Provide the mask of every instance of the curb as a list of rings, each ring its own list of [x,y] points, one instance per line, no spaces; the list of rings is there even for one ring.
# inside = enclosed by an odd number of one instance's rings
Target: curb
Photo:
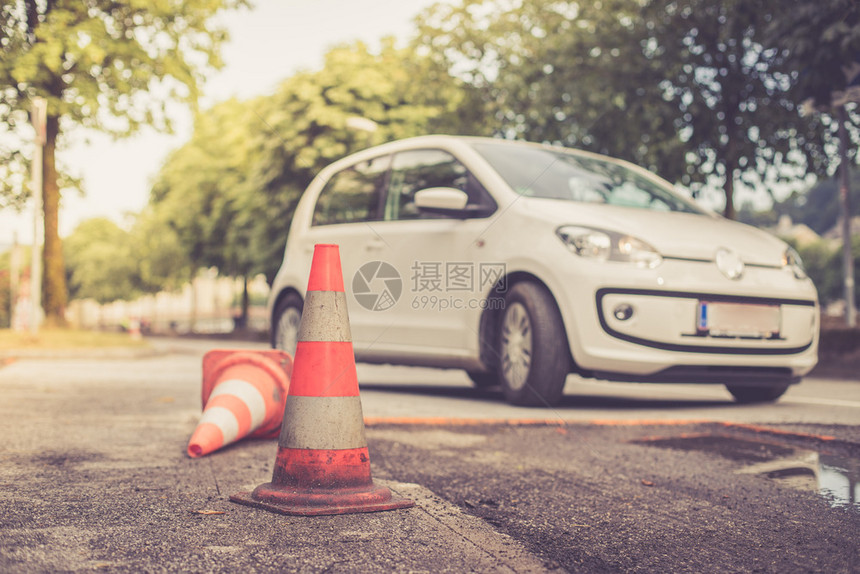
[[[149,358],[163,355],[167,352],[151,347],[117,347],[100,349],[92,348],[44,349],[23,349],[4,351],[0,351],[0,366],[7,365],[18,360],[31,359],[49,360],[54,359],[132,359]]]

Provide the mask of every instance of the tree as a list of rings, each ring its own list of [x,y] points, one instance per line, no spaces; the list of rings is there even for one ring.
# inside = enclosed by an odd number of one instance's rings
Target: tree
[[[151,207],[136,216],[131,230],[127,231],[107,218],[94,218],[82,222],[64,241],[65,260],[67,264],[67,281],[72,299],[92,298],[102,304],[118,300],[131,300],[143,294],[176,288],[187,278],[189,266],[177,237],[165,222],[161,221]]]
[[[253,163],[250,144],[253,140],[251,130],[260,120],[254,113],[257,101],[243,102],[231,98],[197,115],[191,140],[171,154],[161,169],[152,188],[150,202],[151,225],[160,225],[172,239],[181,255],[173,259],[184,264],[171,270],[171,274],[181,270],[186,273],[185,278],[192,280],[201,267],[217,267],[224,274],[247,277],[257,265],[255,254],[248,247],[248,235],[255,222],[239,217],[245,200],[242,195],[247,192],[247,172]]]
[[[137,214],[129,234],[131,258],[137,263],[136,278],[138,289],[144,293],[156,293],[163,290],[171,290],[179,288],[190,275],[190,263],[180,239],[173,229],[169,226],[162,215],[152,206],[147,206],[141,213]]]
[[[690,135],[688,142],[695,154],[691,163],[697,169],[719,177],[724,181],[727,217],[734,217],[734,184],[739,181],[751,186],[763,184],[767,190],[775,181],[790,181],[802,175],[808,167],[802,153],[805,147],[820,135],[799,112],[799,105],[791,92],[791,70],[787,64],[788,50],[769,44],[768,28],[774,20],[783,17],[784,4],[773,0],[738,0],[732,1],[698,0],[663,17],[662,1],[650,4],[650,19],[662,22],[664,28],[658,28],[665,54],[681,50],[679,74],[671,76],[666,85],[672,103],[683,113],[676,125]]]
[[[192,0],[169,3],[143,3],[130,0],[107,2],[96,0],[5,0],[0,7],[0,119],[14,130],[26,123],[26,110],[34,96],[47,98],[48,112],[44,156],[43,197],[45,230],[44,253],[43,307],[49,322],[62,323],[67,294],[61,244],[58,233],[60,194],[55,150],[61,142],[61,133],[75,125],[98,129],[119,136],[131,134],[142,125],[152,125],[159,129],[169,129],[171,123],[166,104],[177,101],[195,104],[203,71],[221,64],[218,54],[226,33],[212,24],[212,16],[221,9],[241,4],[243,0]]]
[[[491,132],[505,136],[561,143],[624,158],[654,170],[666,178],[697,190],[707,184],[722,184],[726,198],[726,216],[734,217],[734,183],[770,184],[804,168],[801,150],[809,121],[797,115],[798,104],[789,97],[790,82],[785,67],[786,51],[766,45],[768,25],[785,10],[777,0],[697,0],[681,3],[664,0],[606,0],[598,2],[545,2],[529,0],[513,3],[496,0],[466,0],[459,6],[437,4],[422,16],[420,41],[474,87],[492,120]]]
[[[836,0],[817,7],[807,0],[796,0],[794,10],[774,27],[776,41],[787,48],[792,54],[790,62],[795,68],[794,90],[798,98],[807,98],[812,106],[828,114],[816,116],[827,126],[837,126],[840,149],[840,189],[843,245],[842,258],[846,307],[845,312],[846,323],[850,328],[856,326],[855,307],[855,275],[856,259],[853,254],[851,237],[850,166],[857,147],[856,115],[852,119],[849,107],[855,109],[860,99],[860,5],[854,0]],[[832,169],[826,151],[819,153],[820,164]],[[834,122],[829,114],[838,114],[838,119]]]
[[[120,299],[131,300],[140,293],[137,264],[132,255],[129,234],[107,218],[96,218],[82,222],[64,241],[65,259],[68,263],[68,284],[72,298],[91,298],[101,303],[105,303]]]
[[[786,64],[791,74],[791,92],[794,100],[805,104],[805,110],[811,124],[822,136],[818,139],[812,139],[803,147],[810,171],[822,177],[832,175],[838,163],[833,161],[837,154],[837,129],[836,110],[831,107],[834,94],[844,93],[850,81],[847,74],[856,74],[860,63],[860,5],[854,0],[833,0],[823,3],[812,0],[792,0],[769,27],[769,44],[778,46],[788,52]],[[849,159],[854,160],[860,137],[859,122],[856,105],[850,103],[845,107],[848,114],[847,130],[851,140]]]
[[[271,283],[280,264],[292,215],[301,193],[319,171],[330,163],[354,151],[388,141],[427,133],[456,131],[459,121],[459,105],[463,100],[462,85],[448,74],[447,68],[432,60],[427,52],[410,48],[396,48],[393,38],[383,39],[377,53],[361,42],[334,48],[327,53],[322,70],[296,74],[283,82],[273,96],[259,101],[254,110],[260,120],[253,125],[255,163],[248,172],[248,185],[241,221],[251,229],[248,247],[260,257],[256,270],[265,274]]]
[[[839,246],[827,241],[822,240],[811,244],[795,246],[799,253],[809,276],[813,281],[818,291],[819,298],[823,304],[843,300],[845,295],[841,272],[841,250]],[[860,265],[860,237],[854,237],[853,242],[853,259],[855,267]],[[854,285],[854,292],[855,301],[860,301],[860,285]]]
[[[784,46],[790,53],[789,62],[795,70],[793,86],[798,99],[812,98],[814,106],[830,107],[834,92],[842,92],[848,87],[849,79],[846,72],[851,72],[854,65],[860,63],[860,5],[854,0],[833,0],[823,3],[812,0],[792,0],[791,5],[779,19],[775,19],[770,30],[772,43]]]
[[[665,76],[661,59],[631,58],[639,49],[641,31],[632,24],[641,16],[639,3],[628,0],[609,0],[589,3],[524,1],[515,3],[492,0],[467,0],[458,5],[437,3],[420,17],[416,46],[424,49],[469,86],[470,108],[479,114],[460,123],[467,133],[526,139],[580,147],[624,157],[663,173],[679,171],[680,143],[672,123],[665,123],[647,107],[663,97],[659,83]],[[649,147],[641,144],[645,132]]]
[[[449,131],[456,125],[457,105],[461,98],[458,83],[426,57],[408,48],[397,48],[391,39],[383,41],[377,54],[361,42],[331,49],[321,70],[301,72],[285,80],[273,95],[245,101],[228,100],[198,115],[191,140],[171,154],[157,176],[150,201],[178,236],[193,268],[216,266],[222,273],[245,278],[263,272],[271,283],[281,261],[292,214],[303,190],[323,167],[353,151],[389,140],[435,131]]]
[[[66,263],[67,282],[72,299],[93,299],[102,304],[118,300],[132,300],[141,295],[178,287],[188,276],[188,264],[177,237],[165,223],[160,221],[153,209],[148,208],[136,216],[131,230],[127,231],[107,218],[95,218],[84,221],[64,240],[64,259]]]
[[[185,144],[172,152],[159,172],[151,191],[150,204],[160,221],[175,232],[195,273],[201,267],[215,266],[226,269],[232,261],[228,239],[236,212],[235,200],[245,180],[249,162],[249,143],[251,136],[247,127],[255,120],[250,106],[232,98],[196,115],[192,138]],[[237,263],[232,267],[242,267]]]

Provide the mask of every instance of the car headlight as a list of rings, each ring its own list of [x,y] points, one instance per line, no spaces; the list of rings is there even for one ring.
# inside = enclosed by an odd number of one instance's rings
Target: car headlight
[[[804,279],[808,276],[803,265],[801,258],[797,251],[793,248],[788,246],[782,257],[782,265],[791,269],[797,279]]]
[[[601,261],[615,261],[632,263],[641,268],[656,268],[662,261],[662,256],[651,246],[643,241],[631,236],[611,231],[579,226],[568,225],[557,228],[556,234],[572,252],[582,257],[595,259]]]

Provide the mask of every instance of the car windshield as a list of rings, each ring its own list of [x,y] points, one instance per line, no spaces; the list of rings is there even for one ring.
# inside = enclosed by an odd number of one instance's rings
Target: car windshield
[[[693,203],[675,193],[669,184],[663,185],[623,165],[605,159],[548,148],[504,142],[481,142],[472,145],[516,192],[524,196],[639,208],[660,211],[674,211],[700,214],[705,212]]]

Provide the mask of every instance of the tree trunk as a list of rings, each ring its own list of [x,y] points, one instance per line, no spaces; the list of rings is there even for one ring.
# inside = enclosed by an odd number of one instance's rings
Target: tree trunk
[[[48,115],[46,127],[46,141],[43,158],[43,187],[42,191],[44,222],[43,272],[42,293],[42,304],[45,315],[45,321],[48,326],[66,326],[65,309],[67,301],[67,293],[64,262],[58,224],[59,216],[60,193],[55,158],[56,143],[59,132],[59,121],[57,115]]]
[[[196,282],[197,271],[192,271],[190,278],[190,291],[191,299],[190,303],[189,334],[193,334],[196,330],[198,303],[197,299]]]
[[[736,214],[734,204],[734,178],[735,170],[733,162],[727,161],[725,170],[726,178],[724,189],[726,199],[726,203],[724,212],[724,216],[728,219],[734,220],[736,218]]]
[[[250,302],[249,298],[248,281],[247,275],[243,275],[243,289],[241,305],[241,316],[240,320],[242,329],[247,331],[249,316],[249,310]]]

